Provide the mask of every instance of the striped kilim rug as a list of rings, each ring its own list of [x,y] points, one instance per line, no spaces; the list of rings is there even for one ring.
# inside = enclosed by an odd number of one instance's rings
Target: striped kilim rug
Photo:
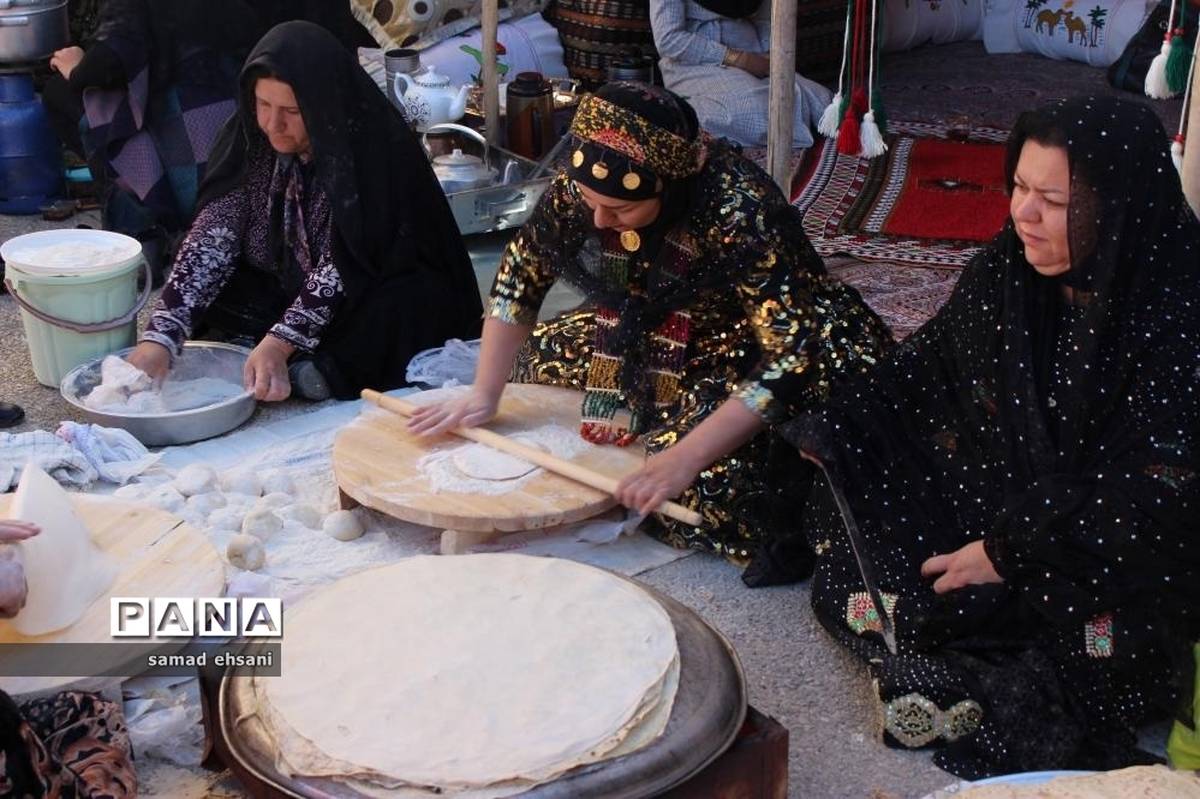
[[[805,230],[821,255],[847,254],[864,261],[881,261],[912,266],[961,267],[1000,230],[1009,211],[1003,171],[1005,131],[985,127],[954,133],[943,126],[924,123],[892,122],[885,138],[890,148],[885,155],[871,160],[837,154],[835,141],[825,140],[820,148],[813,148],[800,173],[793,202],[805,215]]]

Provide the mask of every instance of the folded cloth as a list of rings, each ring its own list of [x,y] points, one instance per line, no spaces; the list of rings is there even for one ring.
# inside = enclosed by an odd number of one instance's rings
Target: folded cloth
[[[64,440],[46,431],[32,431],[16,434],[0,433],[0,492],[6,492],[14,486],[26,464],[32,462],[56,479],[61,484],[82,487],[97,479],[99,473],[82,452]]]
[[[74,446],[87,460],[103,480],[121,485],[144,472],[161,458],[161,454],[152,454],[128,431],[117,428],[109,428],[94,424],[81,424],[67,421],[61,423],[56,433],[58,437]]]

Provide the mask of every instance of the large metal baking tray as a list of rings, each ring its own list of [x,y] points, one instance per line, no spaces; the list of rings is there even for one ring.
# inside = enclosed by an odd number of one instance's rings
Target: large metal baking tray
[[[664,734],[644,748],[624,756],[579,767],[556,780],[519,795],[527,799],[585,799],[590,796],[611,799],[639,799],[655,796],[689,779],[710,764],[732,744],[745,719],[748,704],[745,678],[737,654],[727,639],[688,607],[640,583],[636,583],[660,602],[674,623],[680,656],[680,685]],[[297,779],[280,774],[275,767],[274,754],[260,720],[253,713],[251,680],[226,673],[220,684],[218,731],[239,768],[234,771],[255,784],[250,786],[255,796],[299,797],[305,799],[358,799],[364,795],[343,784],[325,778]],[[331,696],[330,710],[336,712],[337,700]]]

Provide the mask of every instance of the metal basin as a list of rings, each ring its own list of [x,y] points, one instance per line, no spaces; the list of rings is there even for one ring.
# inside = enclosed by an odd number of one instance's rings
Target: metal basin
[[[162,414],[119,414],[97,411],[85,406],[83,400],[100,382],[101,358],[81,365],[66,374],[60,385],[61,395],[90,422],[105,426],[125,429],[147,446],[167,446],[188,443],[218,436],[236,428],[250,418],[256,407],[254,396],[248,392],[208,406]],[[203,377],[217,377],[241,386],[244,364],[251,351],[243,347],[218,342],[187,342],[168,380],[188,380]],[[123,357],[133,350],[128,348],[112,354]]]
[[[49,57],[55,51],[69,44],[68,0],[0,0],[0,63],[11,64],[38,60]]]

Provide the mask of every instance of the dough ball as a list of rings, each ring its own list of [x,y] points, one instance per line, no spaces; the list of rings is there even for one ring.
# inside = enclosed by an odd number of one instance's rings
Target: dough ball
[[[218,492],[210,492],[194,495],[189,497],[186,502],[187,510],[202,517],[207,517],[215,511],[225,507],[227,503],[223,495]]]
[[[259,476],[251,472],[239,471],[224,476],[221,481],[221,486],[224,492],[259,497],[262,493],[262,481]]]
[[[274,472],[267,475],[263,481],[263,493],[269,495],[275,493],[291,494],[295,493],[295,485],[290,476],[283,472]]]
[[[321,527],[322,519],[320,512],[313,505],[303,504],[295,504],[281,510],[282,515],[286,518],[296,522],[310,529],[317,529]]]
[[[322,529],[329,536],[340,541],[351,541],[363,535],[364,529],[362,524],[353,512],[346,510],[339,510],[327,515],[322,524]]]
[[[177,513],[185,508],[185,498],[173,485],[167,484],[155,488],[145,497],[145,501],[161,509],[171,513]]]
[[[282,522],[278,515],[272,510],[267,508],[259,508],[253,510],[244,517],[241,528],[242,533],[253,536],[264,541],[282,528]]]
[[[244,510],[234,507],[224,507],[214,510],[208,517],[207,522],[207,526],[213,529],[235,530],[240,530],[242,525],[245,514]]]
[[[265,551],[261,540],[251,535],[243,534],[237,534],[232,537],[227,546],[226,555],[230,564],[240,569],[251,571],[258,570],[265,562]]]
[[[122,486],[115,490],[112,496],[124,499],[135,500],[139,500],[145,498],[150,489],[146,484],[136,483],[132,483]]]
[[[217,488],[217,477],[215,471],[207,466],[195,464],[184,467],[178,474],[173,484],[178,491],[185,497],[208,493]]]
[[[255,505],[255,509],[269,509],[284,508],[291,505],[294,501],[294,497],[290,494],[278,492],[269,493],[259,499]]]

